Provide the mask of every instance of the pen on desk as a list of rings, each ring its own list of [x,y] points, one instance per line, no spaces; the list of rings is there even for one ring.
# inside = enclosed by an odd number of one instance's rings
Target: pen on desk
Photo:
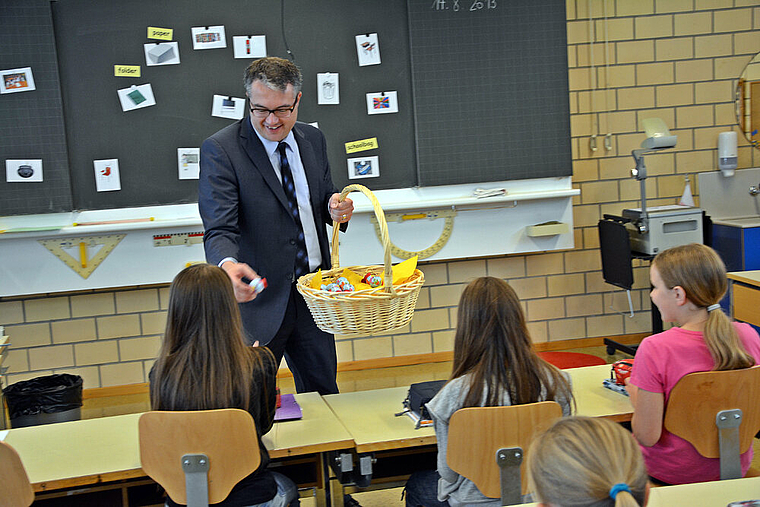
[[[71,226],[82,226],[101,225],[105,225],[127,223],[131,223],[146,222],[155,221],[155,217],[149,217],[147,218],[130,219],[126,219],[103,221],[81,222],[74,222]]]

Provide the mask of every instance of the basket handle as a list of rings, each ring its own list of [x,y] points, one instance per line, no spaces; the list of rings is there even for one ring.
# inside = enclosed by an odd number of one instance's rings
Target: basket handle
[[[373,206],[375,215],[381,232],[381,241],[384,251],[384,288],[386,292],[395,293],[392,284],[391,248],[388,230],[384,212],[374,194],[365,186],[357,184],[352,184],[345,187],[341,192],[339,200],[344,201],[348,194],[353,191],[359,191],[369,198]],[[331,243],[331,261],[332,269],[339,268],[339,242],[338,238],[339,230],[339,224],[333,220],[333,227]]]

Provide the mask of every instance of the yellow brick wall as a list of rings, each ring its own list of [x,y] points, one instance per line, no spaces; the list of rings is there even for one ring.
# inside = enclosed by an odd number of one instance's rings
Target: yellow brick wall
[[[567,0],[568,58],[574,186],[582,192],[574,201],[575,248],[570,251],[421,264],[427,278],[414,319],[405,329],[383,336],[352,338],[336,337],[339,362],[448,351],[452,349],[457,300],[465,284],[476,276],[489,275],[508,279],[522,299],[534,342],[647,332],[650,328],[647,264],[635,264],[634,319],[621,314],[628,309],[625,294],[602,281],[596,224],[604,213],[620,214],[623,208],[638,206],[639,184],[628,175],[634,164],[630,153],[644,139],[638,122],[647,117],[661,117],[678,137],[677,148],[646,156],[650,176],[645,182],[651,205],[676,203],[683,190],[684,175],[690,175],[697,202],[699,190],[693,174],[717,169],[717,138],[720,131],[737,130],[732,91],[745,66],[760,49],[760,0],[591,0],[571,0]],[[144,382],[157,351],[166,316],[167,286],[128,289],[0,300],[0,323],[11,337],[8,382],[13,382],[41,375],[64,371],[83,375],[86,388]],[[751,148],[739,133],[739,168],[760,166],[760,151]],[[589,150],[589,137],[598,134],[598,151]],[[604,150],[603,137],[611,133],[612,150]]]

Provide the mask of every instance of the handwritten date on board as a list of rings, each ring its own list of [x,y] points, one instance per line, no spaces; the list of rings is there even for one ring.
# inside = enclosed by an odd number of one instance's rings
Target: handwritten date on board
[[[467,7],[468,2],[469,4],[469,11],[475,11],[497,9],[497,0],[487,0],[483,1],[479,0],[467,0],[463,1],[457,0],[433,0],[431,7],[432,10],[442,11],[450,9],[457,12]]]

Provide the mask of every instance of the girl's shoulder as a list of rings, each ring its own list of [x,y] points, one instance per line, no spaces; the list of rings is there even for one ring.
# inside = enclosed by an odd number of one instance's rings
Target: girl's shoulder
[[[744,346],[748,353],[750,353],[756,360],[760,359],[760,336],[756,330],[750,325],[746,323],[733,322],[734,327]]]
[[[685,330],[679,327],[673,327],[664,331],[647,337],[643,339],[637,352],[637,356],[639,351],[654,348],[679,348],[690,342],[697,344],[702,343],[703,339],[703,334],[698,331],[693,331]]]
[[[463,401],[469,389],[469,379],[470,375],[467,374],[451,380],[445,384],[426,406],[434,412],[441,419],[447,420],[454,412],[463,406]]]

